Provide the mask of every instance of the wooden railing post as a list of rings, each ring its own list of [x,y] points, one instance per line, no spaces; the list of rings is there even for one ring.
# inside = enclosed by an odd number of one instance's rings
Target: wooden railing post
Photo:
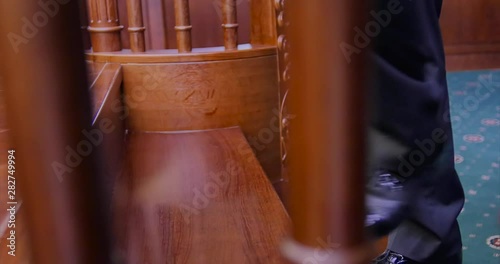
[[[133,52],[143,52],[146,50],[145,45],[145,40],[144,33],[145,29],[143,20],[141,0],[127,0],[128,21],[129,25],[128,29],[130,36],[130,47]]]
[[[226,50],[237,49],[238,41],[238,28],[237,17],[236,0],[223,0],[222,11],[223,19],[223,23],[222,25],[224,33],[224,45]]]
[[[36,35],[30,35],[28,42],[11,42],[6,38],[0,40],[0,51],[2,58],[0,73],[4,78],[10,132],[15,153],[15,180],[22,193],[23,207],[25,219],[19,220],[27,224],[27,233],[17,239],[28,239],[31,246],[31,252],[26,248],[22,250],[27,254],[31,253],[33,263],[45,264],[62,263],[84,264],[89,263],[111,263],[108,230],[108,217],[103,213],[107,210],[100,187],[100,175],[97,164],[97,153],[94,139],[86,138],[85,133],[102,133],[91,130],[90,101],[86,75],[77,1],[67,1],[59,6],[59,12],[44,24],[37,24],[36,19],[32,27],[37,26]],[[38,1],[0,1],[0,36],[23,34],[26,21],[19,18],[48,17],[40,7]],[[3,241],[2,250],[7,250]]]
[[[341,43],[352,43],[355,36],[354,27],[364,28],[365,1],[361,0],[343,1],[317,0],[312,2],[296,1],[287,1],[287,14],[289,18],[288,34],[290,38],[291,76],[288,103],[290,113],[294,115],[294,119],[290,120],[289,139],[289,167],[288,171],[290,180],[289,205],[293,226],[292,236],[283,246],[284,256],[293,263],[331,263],[354,264],[369,263],[370,251],[365,242],[364,221],[365,135],[365,118],[364,63],[362,53],[351,57],[352,61],[347,62],[341,50]]]
[[[177,47],[179,52],[182,53],[191,52],[192,50],[191,31],[192,27],[190,22],[189,5],[189,0],[174,0],[175,20],[175,26],[177,41]]]
[[[123,28],[119,21],[117,4],[117,0],[88,0],[88,9],[90,21],[88,29],[91,35],[92,48],[94,52],[104,52],[119,51],[122,49],[120,37],[120,32]]]

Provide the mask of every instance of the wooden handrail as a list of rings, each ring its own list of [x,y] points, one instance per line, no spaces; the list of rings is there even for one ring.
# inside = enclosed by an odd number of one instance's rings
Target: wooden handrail
[[[181,53],[191,52],[192,48],[191,33],[191,29],[192,27],[190,22],[189,5],[189,0],[174,0],[175,20],[176,21],[175,26],[177,41],[177,50]]]
[[[145,38],[144,33],[145,29],[143,20],[141,0],[127,0],[127,5],[128,17],[129,25],[128,30],[130,37],[130,47],[133,52],[143,52],[146,50],[145,45]]]
[[[223,18],[223,22],[222,27],[224,31],[224,45],[226,50],[237,49],[238,41],[238,28],[237,17],[236,4],[236,0],[223,0],[222,11]]]

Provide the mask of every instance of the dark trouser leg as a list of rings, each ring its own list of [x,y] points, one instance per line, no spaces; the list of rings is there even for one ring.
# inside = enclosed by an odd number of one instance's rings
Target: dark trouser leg
[[[382,10],[397,10],[391,16],[390,21],[374,39],[373,63],[375,68],[374,84],[376,101],[372,121],[373,127],[406,147],[409,151],[404,155],[398,155],[384,161],[379,168],[398,173],[407,179],[404,184],[404,190],[411,193],[410,208],[406,221],[391,234],[389,248],[410,258],[422,262],[443,259],[460,253],[461,249],[460,233],[456,219],[463,205],[464,195],[459,179],[454,169],[453,152],[453,143],[450,120],[443,45],[439,25],[439,17],[442,1],[438,0],[417,1],[403,0],[377,0],[375,13],[382,14]],[[391,4],[399,9],[390,9]]]

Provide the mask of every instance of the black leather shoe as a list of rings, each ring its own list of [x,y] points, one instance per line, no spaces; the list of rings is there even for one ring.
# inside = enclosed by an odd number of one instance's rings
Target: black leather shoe
[[[413,261],[407,258],[400,254],[393,252],[389,250],[386,250],[385,252],[374,260],[373,259],[372,264],[418,264],[418,262]]]
[[[374,237],[377,238],[387,235],[393,230],[407,217],[408,205],[408,194],[404,187],[404,183],[402,179],[386,171],[376,171],[372,177],[368,181],[366,191],[366,213],[365,226],[369,234]]]

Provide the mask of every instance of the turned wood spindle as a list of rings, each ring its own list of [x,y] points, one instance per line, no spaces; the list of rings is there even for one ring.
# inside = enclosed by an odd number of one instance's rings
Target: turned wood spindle
[[[0,76],[5,76],[4,80],[10,133],[15,151],[15,176],[19,187],[22,191],[23,211],[26,228],[19,226],[25,232],[17,239],[28,240],[31,248],[19,248],[20,254],[31,254],[32,263],[46,264],[59,263],[83,264],[88,263],[111,263],[108,217],[103,213],[110,208],[104,205],[104,195],[100,190],[102,175],[96,160],[99,156],[94,144],[89,142],[81,131],[91,131],[91,112],[81,35],[77,29],[79,25],[78,1],[70,1],[60,7],[59,12],[29,42],[19,46],[18,50],[13,49],[8,41],[0,41],[0,50],[2,54],[2,64],[0,68]],[[10,32],[17,32],[23,25],[22,17],[31,17],[34,12],[42,12],[37,1],[0,1],[0,35],[5,36]],[[67,150],[81,152],[85,148],[85,153],[78,162],[69,165]],[[60,170],[55,167],[72,166],[70,170]],[[3,243],[2,250],[8,250]],[[18,260],[7,261],[8,264]],[[8,194],[2,190],[2,195]]]
[[[237,49],[238,41],[238,28],[237,17],[236,0],[223,0],[222,11],[223,18],[223,22],[222,26],[224,33],[224,45],[226,50]]]
[[[287,33],[290,37],[290,78],[291,85],[288,96],[288,110],[296,117],[290,120],[289,136],[288,169],[290,185],[290,214],[293,224],[292,237],[283,244],[284,256],[293,263],[302,263],[306,259],[313,259],[315,263],[337,263],[354,264],[369,263],[369,248],[365,243],[364,223],[365,133],[366,127],[365,120],[364,61],[362,53],[351,57],[351,63],[347,62],[339,46],[342,42],[351,43],[357,33],[352,29],[364,24],[365,4],[363,0],[342,1],[318,0],[311,4],[305,4],[301,1],[289,1],[289,23]]]
[[[145,29],[143,20],[142,7],[141,0],[127,0],[127,5],[128,19],[129,25],[128,29],[130,37],[130,47],[132,52],[145,52],[146,48],[145,47],[145,38],[144,33]]]
[[[179,52],[181,53],[192,52],[191,31],[192,27],[190,22],[189,7],[189,0],[174,0],[175,22],[175,26],[177,41],[177,47]]]
[[[119,21],[118,14],[117,0],[88,0],[88,9],[90,22],[88,29],[91,35],[92,48],[94,52],[103,52],[120,51],[122,48],[120,36],[120,32],[123,28]]]

